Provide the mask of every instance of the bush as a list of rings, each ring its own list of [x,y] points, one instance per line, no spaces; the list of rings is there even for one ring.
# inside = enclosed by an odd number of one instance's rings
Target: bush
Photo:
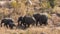
[[[55,4],[54,1],[56,0],[49,0],[49,1],[51,8],[54,8]]]
[[[14,0],[11,2],[11,6],[15,8],[16,6],[17,8],[17,2]]]

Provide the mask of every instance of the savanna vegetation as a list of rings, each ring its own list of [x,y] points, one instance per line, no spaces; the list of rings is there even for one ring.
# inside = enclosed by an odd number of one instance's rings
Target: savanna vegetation
[[[4,27],[0,27],[0,34],[60,34],[60,17],[59,18],[58,13],[60,15],[60,0],[10,0],[12,1],[8,0],[0,0],[1,1],[8,1],[5,3],[1,2],[0,5],[0,22],[1,20],[2,19],[6,17],[9,17],[13,19],[14,22],[17,26],[17,23],[18,17],[26,15],[32,16],[34,13],[41,13],[45,12],[48,13],[48,17],[49,17],[48,21],[48,25],[47,26],[43,26],[39,27],[41,26],[38,27],[32,26],[24,30],[20,29],[16,29],[16,28],[11,30]],[[53,14],[58,14],[56,15],[51,15]],[[55,22],[53,23],[52,21],[53,21]],[[49,19],[53,19],[51,20]]]

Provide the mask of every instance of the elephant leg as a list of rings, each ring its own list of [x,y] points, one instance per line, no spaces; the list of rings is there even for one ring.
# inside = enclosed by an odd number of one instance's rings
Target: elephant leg
[[[42,22],[39,22],[40,26],[42,26]]]
[[[9,25],[9,28],[12,29],[13,29],[13,25]]]
[[[26,24],[23,24],[24,28],[26,28]]]
[[[26,26],[29,27],[31,25],[29,24]]]
[[[40,26],[42,26],[42,22],[41,21]]]
[[[6,26],[8,29],[8,25],[6,24],[3,25]]]
[[[1,22],[1,28],[2,26],[3,22],[2,24]]]
[[[45,27],[48,23],[46,22],[44,22]]]
[[[38,20],[36,23],[36,26],[38,26]]]

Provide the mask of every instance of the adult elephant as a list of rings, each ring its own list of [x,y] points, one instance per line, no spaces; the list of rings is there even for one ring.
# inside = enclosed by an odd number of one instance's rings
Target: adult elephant
[[[16,26],[13,22],[13,20],[9,18],[5,18],[1,20],[1,28],[2,26],[3,22],[5,27],[6,25],[7,29],[9,25],[10,29],[13,29],[14,26]]]
[[[18,20],[18,25],[24,25],[25,27],[25,28],[30,26],[32,23],[34,25],[35,24],[35,20],[30,16],[25,16],[23,17],[19,17]],[[21,20],[21,24],[20,22]]]
[[[38,24],[38,22],[41,26],[42,24],[47,25],[48,23],[47,24],[48,17],[46,13],[41,13],[39,14],[38,12],[37,14],[33,14],[33,16],[36,20],[36,27]]]

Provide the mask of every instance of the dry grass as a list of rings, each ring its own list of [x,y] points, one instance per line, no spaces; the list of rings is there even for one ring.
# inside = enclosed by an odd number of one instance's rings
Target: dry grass
[[[0,28],[0,34],[60,34],[60,27],[53,27],[51,28],[47,26],[45,27],[31,27],[25,30],[19,29],[14,29],[12,30],[4,28],[5,27]]]

